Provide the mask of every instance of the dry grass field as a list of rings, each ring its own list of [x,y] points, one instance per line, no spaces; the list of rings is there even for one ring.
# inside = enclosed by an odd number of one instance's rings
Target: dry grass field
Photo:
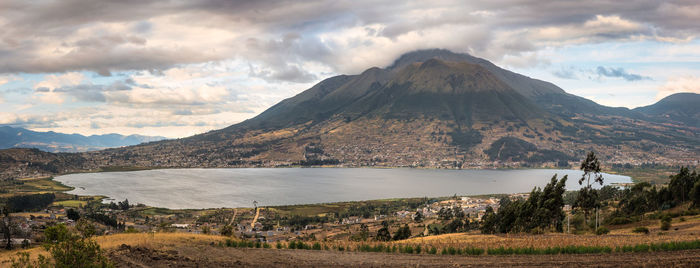
[[[188,267],[277,266],[413,266],[417,265],[440,266],[490,266],[494,265],[515,266],[557,266],[566,265],[625,266],[685,266],[700,263],[700,251],[695,250],[671,252],[627,253],[610,253],[604,262],[593,262],[600,255],[590,254],[531,256],[526,255],[506,256],[450,256],[437,255],[355,252],[357,245],[373,243],[343,242],[318,242],[324,246],[334,250],[305,250],[275,249],[275,244],[271,244],[271,249],[255,248],[233,248],[220,246],[229,238],[218,236],[183,233],[138,233],[100,236],[94,238],[119,267]],[[427,247],[478,247],[483,248],[504,246],[509,247],[538,247],[574,245],[598,245],[613,246],[668,241],[687,241],[700,239],[700,219],[694,218],[678,224],[679,230],[672,230],[660,235],[655,233],[647,235],[633,233],[625,229],[620,229],[614,234],[600,236],[590,235],[551,234],[539,235],[502,235],[456,234],[422,237],[389,243],[395,245],[412,244]],[[9,261],[18,251],[1,251],[0,256],[0,267],[9,266]],[[35,258],[40,254],[47,254],[40,246],[25,251]],[[345,251],[337,251],[338,247],[343,247]]]

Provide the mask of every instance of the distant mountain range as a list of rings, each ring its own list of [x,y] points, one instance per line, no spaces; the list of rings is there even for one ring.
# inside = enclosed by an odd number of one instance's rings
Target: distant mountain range
[[[35,148],[49,152],[81,152],[99,150],[116,147],[135,145],[146,142],[164,140],[166,137],[156,137],[137,135],[133,135],[125,136],[117,134],[111,134],[84,136],[79,134],[69,134],[57,133],[52,131],[46,132],[39,132],[26,129],[7,126],[0,126],[0,149],[13,148]]]
[[[581,157],[586,151],[594,150],[608,163],[637,163],[646,162],[677,163],[696,162],[700,155],[700,130],[698,126],[698,95],[690,93],[670,96],[655,105],[634,109],[608,107],[566,92],[552,83],[530,78],[501,68],[483,59],[439,49],[417,51],[403,55],[387,68],[371,68],[357,75],[340,75],[326,79],[297,95],[282,101],[253,118],[226,128],[186,138],[93,152],[85,155],[96,166],[218,167],[309,165],[446,167],[453,168],[536,165],[564,165]]]

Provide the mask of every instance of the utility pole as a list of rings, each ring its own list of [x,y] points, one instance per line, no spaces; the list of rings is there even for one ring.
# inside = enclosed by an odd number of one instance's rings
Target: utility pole
[[[570,233],[570,214],[567,213],[567,233],[571,234]]]

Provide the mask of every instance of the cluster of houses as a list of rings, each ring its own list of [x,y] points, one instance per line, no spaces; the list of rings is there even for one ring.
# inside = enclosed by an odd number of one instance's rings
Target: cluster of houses
[[[490,207],[497,212],[500,206],[499,204],[500,199],[494,197],[484,198],[461,197],[457,199],[452,199],[434,202],[418,208],[414,211],[403,210],[395,213],[398,218],[408,218],[415,219],[419,212],[424,218],[436,218],[440,212],[449,209],[452,211],[457,211],[461,210],[466,216],[477,220],[481,220],[487,208]],[[508,196],[512,199],[519,199],[517,198],[527,199],[530,194],[512,194]]]

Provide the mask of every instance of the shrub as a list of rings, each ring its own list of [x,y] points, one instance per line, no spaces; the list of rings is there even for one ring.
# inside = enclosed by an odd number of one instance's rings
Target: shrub
[[[99,246],[95,241],[88,239],[80,239],[78,240],[69,240],[55,245],[50,248],[50,252],[55,262],[55,267],[114,267],[103,253]]]
[[[631,231],[635,233],[640,233],[649,234],[649,229],[645,227],[637,227]]]
[[[598,227],[600,228],[596,229],[596,235],[602,235],[607,234],[609,233],[609,229],[605,227]]]
[[[69,240],[72,236],[68,231],[68,230],[64,224],[58,224],[49,227],[45,229],[44,233],[45,239],[46,242],[52,243],[50,242],[58,243]]]
[[[478,248],[465,248],[463,251],[464,254],[467,255],[482,255],[485,251],[484,249]]]
[[[430,248],[427,252],[429,253],[427,254],[431,254],[433,255],[437,254],[437,249],[434,247]]]
[[[670,221],[661,221],[661,227],[660,225],[661,230],[662,230],[666,231],[670,229],[671,225]]]
[[[220,228],[219,233],[223,236],[229,236],[233,235],[233,227],[230,225],[225,225]]]
[[[633,222],[632,219],[631,219],[627,217],[617,217],[613,219],[612,219],[609,224],[614,225],[619,225],[628,224]]]

